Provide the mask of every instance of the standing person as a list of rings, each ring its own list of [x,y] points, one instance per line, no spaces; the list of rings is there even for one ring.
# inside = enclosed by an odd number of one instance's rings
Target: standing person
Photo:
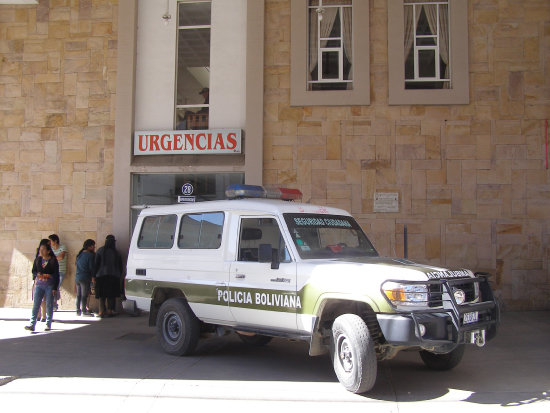
[[[90,284],[94,275],[95,263],[95,241],[91,239],[87,239],[84,243],[82,248],[76,258],[76,274],[75,278],[76,290],[76,312],[79,317],[82,314],[87,316],[92,315],[87,308],[87,302],[90,289]]]
[[[59,281],[59,268],[57,260],[51,249],[50,244],[44,244],[39,246],[39,255],[35,260],[33,264],[32,272],[35,283],[33,301],[33,307],[29,325],[25,326],[26,330],[34,331],[37,319],[38,311],[43,298],[46,300],[46,331],[51,330],[52,317],[53,313],[53,303],[54,297],[58,289]]]
[[[59,283],[59,287],[60,287],[63,282],[66,273],[67,267],[67,250],[64,245],[60,244],[60,240],[57,234],[52,234],[48,237],[51,242],[52,249],[58,261],[59,267],[59,276],[60,278]],[[58,309],[58,301],[60,297],[59,288],[55,297],[54,306],[54,310],[57,311]]]
[[[42,300],[37,315],[37,320],[39,320],[43,322],[46,322],[46,305],[45,300]],[[40,247],[43,245],[50,245],[51,241],[48,239],[42,239],[39,244],[39,246],[36,251],[35,260],[40,254]],[[35,285],[33,282],[33,302],[34,300],[34,295]],[[52,250],[50,250],[50,254],[51,256],[55,256],[55,255]],[[36,283],[35,277],[34,276],[33,279]]]
[[[107,235],[104,246],[99,248],[96,254],[95,261],[95,276],[92,280],[95,284],[95,295],[99,300],[99,317],[107,316],[111,318],[114,314],[113,312],[115,305],[115,299],[121,295],[122,265],[122,259],[120,254],[116,249],[115,245],[116,241],[114,235]]]

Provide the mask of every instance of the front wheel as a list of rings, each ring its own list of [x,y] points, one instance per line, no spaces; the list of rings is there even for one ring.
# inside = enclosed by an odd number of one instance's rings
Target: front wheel
[[[157,318],[157,336],[164,351],[170,354],[179,356],[191,354],[196,347],[200,334],[200,323],[185,300],[178,298],[173,298],[164,302],[160,307]]]
[[[331,354],[333,362],[334,370],[340,383],[349,391],[357,394],[366,392],[374,386],[377,374],[377,360],[373,342],[366,324],[359,316],[352,314],[345,314],[338,317],[334,322],[332,328]]]
[[[449,370],[455,367],[459,364],[463,357],[465,349],[465,345],[463,344],[457,347],[452,351],[448,353],[442,354],[438,354],[427,351],[424,350],[420,351],[420,357],[427,367],[433,370],[442,371]]]

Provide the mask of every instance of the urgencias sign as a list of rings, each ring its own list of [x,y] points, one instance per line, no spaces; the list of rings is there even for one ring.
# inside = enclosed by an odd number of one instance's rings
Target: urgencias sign
[[[162,155],[205,154],[241,154],[241,130],[217,129],[211,130],[194,130],[160,131],[136,131],[134,134],[134,155]]]

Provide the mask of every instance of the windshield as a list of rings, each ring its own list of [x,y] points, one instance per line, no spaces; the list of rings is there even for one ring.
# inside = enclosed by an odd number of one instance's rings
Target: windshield
[[[336,215],[312,214],[283,214],[293,241],[299,254],[302,259],[336,258],[349,257],[374,257],[379,255],[360,227],[352,217]]]

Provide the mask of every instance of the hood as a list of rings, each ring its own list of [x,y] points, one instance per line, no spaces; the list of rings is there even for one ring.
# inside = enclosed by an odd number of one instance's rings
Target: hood
[[[348,257],[344,258],[320,260],[312,260],[314,265],[313,274],[318,275],[338,274],[339,279],[353,277],[357,282],[359,278],[369,282],[376,280],[382,281],[387,280],[422,281],[436,279],[463,278],[474,277],[474,274],[469,269],[451,269],[416,263],[406,259],[383,257]]]
[[[369,296],[371,300],[371,305],[381,311],[391,311],[389,304],[382,296],[381,289],[383,283],[390,280],[406,282],[411,281],[427,281],[431,279],[458,278],[473,277],[473,273],[469,270],[463,269],[454,270],[416,263],[412,261],[397,258],[369,257],[352,258],[351,257],[333,259],[317,260],[305,260],[300,262],[300,268],[298,272],[298,290],[305,289],[304,297],[310,296],[315,297],[312,302],[316,302],[322,294],[343,294],[350,298],[354,297],[359,300]]]
[[[425,274],[428,279],[438,279],[457,278],[474,277],[472,271],[465,269],[450,269],[423,264],[420,264],[406,259],[385,257],[355,257],[357,258],[345,259],[340,259],[334,260],[340,262],[349,262],[374,265],[387,266],[395,268],[419,271]]]

